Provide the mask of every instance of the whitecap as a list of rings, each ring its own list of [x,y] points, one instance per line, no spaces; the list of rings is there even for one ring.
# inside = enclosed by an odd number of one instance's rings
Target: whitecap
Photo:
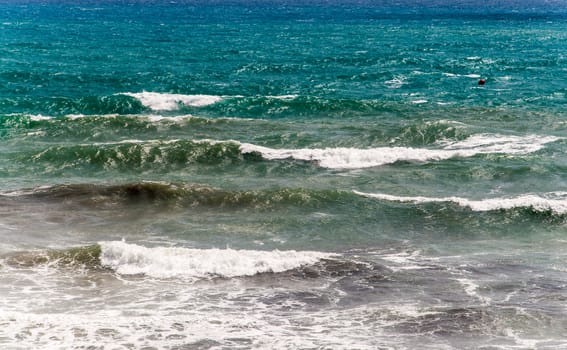
[[[133,97],[139,100],[144,106],[154,110],[161,110],[165,111],[178,110],[180,105],[183,105],[197,107],[204,107],[218,102],[222,100],[222,97],[213,95],[201,95],[203,94],[193,95],[173,94],[165,93],[147,92],[145,91],[140,93],[132,93],[128,92],[120,94]]]
[[[290,95],[283,95],[271,96],[267,96],[267,98],[282,100],[291,100],[295,99],[299,97],[299,95],[296,95],[292,94]]]
[[[29,115],[29,118],[33,121],[42,121],[49,120],[53,119],[53,117],[45,116],[40,114],[38,115]]]
[[[479,78],[482,76],[478,74],[457,74],[445,72],[446,73],[443,73],[444,76],[453,78],[456,77],[477,78]]]
[[[407,78],[403,76],[397,76],[393,78],[393,79],[385,81],[384,84],[386,84],[389,88],[393,89],[397,89],[400,88],[407,83],[407,81],[406,83]]]
[[[558,141],[560,138],[553,136],[527,135],[520,136],[512,135],[486,134],[477,134],[461,141],[454,142],[443,141],[439,143],[445,146],[445,150],[452,151],[468,151],[474,154],[479,153],[487,154],[491,153],[510,154],[514,155],[521,154],[529,154],[541,150],[546,144]]]
[[[70,114],[65,116],[65,118],[72,120],[73,120],[85,118],[99,117],[110,118],[115,118],[119,117],[119,114],[113,114],[95,115],[75,114]]]
[[[559,192],[547,193],[542,195],[534,194],[525,194],[514,197],[492,198],[476,200],[453,196],[449,197],[400,196],[378,193],[368,193],[357,191],[353,191],[355,194],[370,198],[380,199],[380,200],[419,204],[430,203],[454,203],[460,206],[469,208],[474,211],[481,212],[519,208],[532,208],[538,211],[551,211],[557,214],[567,214],[567,193],[563,192]]]
[[[281,272],[316,263],[321,259],[333,256],[327,253],[310,251],[281,251],[277,250],[269,251],[225,249],[197,249],[178,247],[146,247],[121,241],[108,241],[99,243],[102,249],[101,256],[101,264],[123,275],[136,275],[141,274],[156,278],[182,278],[192,280],[207,278],[214,276],[229,277],[251,276],[256,274],[270,272]]]
[[[242,153],[260,153],[263,158],[271,160],[291,159],[316,162],[319,166],[332,169],[358,169],[391,164],[401,161],[419,162],[436,161],[459,157],[469,157],[481,154],[508,154],[515,155],[528,154],[542,149],[545,144],[559,140],[557,137],[532,135],[522,136],[511,136],[483,134],[473,136],[461,141],[453,142],[445,141],[438,144],[444,148],[438,149],[430,149],[406,147],[381,147],[366,149],[340,147],[336,148],[292,149],[277,149],[246,143],[238,143]]]
[[[152,115],[143,115],[142,117],[146,118],[149,122],[154,123],[159,123],[164,121],[173,122],[181,122],[186,120],[196,118],[192,115],[188,114],[186,115],[177,115],[173,117],[172,116]]]
[[[303,149],[275,149],[244,143],[240,145],[241,153],[250,153],[257,152],[261,154],[263,158],[270,160],[292,159],[317,162],[319,166],[332,169],[355,169],[371,167],[394,163],[401,160],[412,161],[425,161],[435,159],[440,159],[447,157],[447,153],[439,150],[420,150],[412,148],[400,147],[382,147],[369,149],[347,148]]]

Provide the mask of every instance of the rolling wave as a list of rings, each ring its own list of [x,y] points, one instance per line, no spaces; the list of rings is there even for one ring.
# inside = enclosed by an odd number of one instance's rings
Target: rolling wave
[[[198,111],[200,116],[266,119],[309,117],[340,118],[358,116],[373,116],[389,113],[400,115],[413,115],[420,111],[415,103],[372,99],[329,98],[325,97],[304,95],[251,95],[253,96],[167,93],[144,91],[140,92],[121,92],[110,95],[63,97],[16,97],[8,99],[0,99],[0,107],[5,114],[16,113],[26,113],[48,115],[60,117],[73,114],[96,115],[118,114],[122,115],[141,114],[151,112],[158,112],[170,115]]]
[[[124,171],[136,171],[152,169],[156,166],[180,168],[189,164],[215,164],[241,162],[246,158],[253,158],[253,156],[243,155],[236,144],[229,142],[214,142],[174,140],[170,141],[146,140],[126,140],[117,142],[51,146],[39,152],[32,152],[19,155],[18,160],[37,164],[45,164],[51,169],[57,170],[71,168],[75,169],[82,166],[98,170],[118,169]]]
[[[192,95],[174,94],[150,92],[144,92],[138,93],[124,93],[118,94],[132,97],[138,100],[142,105],[155,111],[171,111],[179,109],[181,106],[204,107],[213,104],[222,100],[222,97],[210,95]]]
[[[494,198],[479,200],[473,200],[456,196],[436,198],[437,197],[409,196],[399,196],[377,193],[368,193],[353,191],[358,195],[379,200],[418,204],[437,203],[453,203],[459,206],[468,208],[473,211],[480,212],[495,211],[517,209],[529,209],[538,212],[550,212],[556,215],[567,215],[567,192],[558,192],[542,194],[525,194],[514,197],[502,198]]]
[[[165,167],[181,167],[191,164],[208,164],[212,165],[231,164],[246,161],[271,160],[291,160],[311,162],[320,167],[337,170],[363,169],[401,162],[425,162],[440,161],[455,158],[466,158],[486,154],[497,154],[509,156],[521,156],[539,151],[547,144],[561,140],[557,137],[532,135],[514,136],[479,134],[460,141],[437,142],[440,148],[391,147],[361,148],[348,148],[344,147],[279,149],[234,141],[198,140],[194,141],[184,140],[161,141],[157,140],[126,140],[118,142],[51,146],[39,152],[21,154],[17,157],[19,162],[46,163],[52,169],[57,169],[82,166],[94,167],[105,170],[114,169],[129,171],[146,170],[156,166]]]
[[[481,134],[472,136],[462,141],[452,142],[446,142],[441,149],[424,149],[404,147],[383,147],[367,149],[347,148],[301,149],[276,149],[243,143],[239,146],[243,153],[258,153],[264,158],[270,160],[292,159],[315,162],[321,167],[333,169],[357,169],[373,167],[404,161],[411,162],[418,162],[437,161],[460,157],[465,158],[481,154],[497,154],[520,155],[528,154],[541,150],[545,144],[560,140],[553,136],[542,137],[537,135],[517,136],[509,136]]]
[[[324,208],[328,210],[343,210],[343,206],[358,206],[362,209],[371,211],[384,209],[384,203],[369,207],[358,200],[362,197],[376,199],[385,203],[387,208],[391,202],[415,204],[451,204],[477,212],[509,212],[527,210],[526,214],[535,213],[549,215],[561,218],[567,215],[567,192],[553,192],[537,194],[531,193],[482,199],[471,199],[457,196],[441,197],[413,196],[399,196],[381,193],[371,193],[354,190],[347,191],[337,190],[322,190],[298,188],[263,189],[253,190],[231,191],[198,184],[179,184],[163,182],[141,182],[118,185],[78,184],[47,186],[1,193],[0,200],[11,205],[30,205],[31,201],[41,203],[62,203],[75,209],[84,208],[90,210],[114,208],[120,209],[138,205],[151,205],[159,207],[191,208],[249,210],[275,210],[279,208],[298,208],[311,209]],[[463,215],[462,211],[456,210],[453,215]],[[395,205],[391,210],[400,210]]]
[[[237,191],[228,191],[197,184],[176,184],[160,182],[141,182],[121,185],[106,185],[86,184],[64,185],[37,188],[3,193],[0,198],[15,200],[32,200],[59,203],[63,200],[68,203],[90,207],[114,205],[144,203],[171,203],[182,206],[193,207],[197,206],[231,208],[251,208],[262,209],[274,207],[279,205],[308,206],[324,205],[338,201],[357,197],[346,191],[328,190],[290,189]]]
[[[177,247],[147,247],[122,241],[103,241],[96,245],[58,250],[12,253],[0,259],[0,265],[16,268],[31,268],[39,266],[48,266],[57,268],[70,267],[112,271],[121,275],[141,275],[154,278],[174,278],[193,281],[201,279],[218,278],[230,278],[250,276],[266,273],[279,273],[295,270],[299,275],[314,274],[317,270],[329,274],[337,274],[346,268],[355,269],[362,268],[357,264],[346,264],[332,263],[335,254],[322,252],[289,250],[285,251],[274,250],[270,251],[226,249],[200,249]],[[305,266],[314,266],[306,272],[302,270]],[[328,266],[329,271],[324,267]]]
[[[139,137],[160,137],[164,134],[169,135],[173,132],[178,133],[182,131],[184,135],[188,133],[218,132],[219,128],[224,127],[227,131],[231,128],[249,127],[263,125],[262,121],[239,118],[216,118],[198,117],[191,114],[172,115],[162,114],[129,114],[125,115],[117,114],[90,115],[86,114],[70,114],[62,116],[54,116],[39,114],[0,114],[0,138],[5,139],[12,138],[22,142],[38,140],[46,141],[70,142],[80,145],[90,141],[109,142],[129,137],[134,133]]]
[[[102,266],[108,267],[120,274],[127,275],[142,274],[146,276],[158,278],[172,278],[199,279],[211,277],[236,277],[251,276],[263,273],[278,273],[298,268],[304,265],[312,265],[323,259],[334,256],[328,253],[305,251],[265,251],[222,249],[198,249],[167,247],[156,247],[150,248],[118,241],[100,242],[101,250],[100,259]]]

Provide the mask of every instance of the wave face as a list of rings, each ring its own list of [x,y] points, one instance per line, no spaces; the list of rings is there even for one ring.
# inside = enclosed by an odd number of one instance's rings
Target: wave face
[[[61,169],[83,167],[92,167],[96,169],[105,170],[115,169],[127,171],[135,171],[149,169],[161,165],[165,167],[180,167],[190,164],[219,164],[225,162],[238,162],[244,159],[236,144],[231,143],[190,141],[156,141],[127,140],[117,143],[87,144],[82,145],[60,146],[50,147],[40,152],[22,156],[19,160],[32,163],[47,164],[52,167]]]
[[[76,114],[96,115],[113,114],[136,114],[145,112],[147,109],[139,100],[125,95],[104,95],[102,96],[57,97],[19,97],[7,99],[1,99],[0,103],[3,113],[11,114],[14,113],[18,114],[30,112],[36,114],[40,114],[52,116],[60,116]]]
[[[7,201],[27,203],[31,200],[40,203],[69,203],[74,206],[81,206],[89,208],[120,206],[152,204],[178,206],[191,208],[198,207],[233,209],[244,209],[251,208],[259,210],[282,207],[292,207],[315,208],[319,206],[325,206],[336,201],[349,201],[356,197],[347,192],[328,190],[288,189],[268,190],[230,191],[199,184],[175,184],[160,182],[143,182],[121,185],[101,185],[89,184],[64,185],[49,187],[40,187],[32,189],[5,192],[0,197]]]
[[[101,245],[93,245],[93,246],[73,248],[64,250],[52,250],[41,252],[13,253],[2,260],[5,265],[20,268],[30,268],[44,265],[54,267],[71,267],[95,269],[104,269],[100,262],[101,250]]]

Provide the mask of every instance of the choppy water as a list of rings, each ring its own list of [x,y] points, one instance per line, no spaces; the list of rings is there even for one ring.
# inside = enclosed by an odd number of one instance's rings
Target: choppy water
[[[563,2],[513,2],[452,4],[448,2],[253,2],[137,1],[35,2],[17,0],[0,6],[0,349],[563,349],[567,347],[567,113],[567,9]]]

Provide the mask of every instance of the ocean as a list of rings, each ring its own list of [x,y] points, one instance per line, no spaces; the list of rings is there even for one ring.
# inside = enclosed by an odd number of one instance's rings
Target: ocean
[[[527,1],[213,0],[88,0],[84,1],[14,0],[0,2],[0,349],[156,349],[485,349],[567,349],[567,4],[563,1]]]

